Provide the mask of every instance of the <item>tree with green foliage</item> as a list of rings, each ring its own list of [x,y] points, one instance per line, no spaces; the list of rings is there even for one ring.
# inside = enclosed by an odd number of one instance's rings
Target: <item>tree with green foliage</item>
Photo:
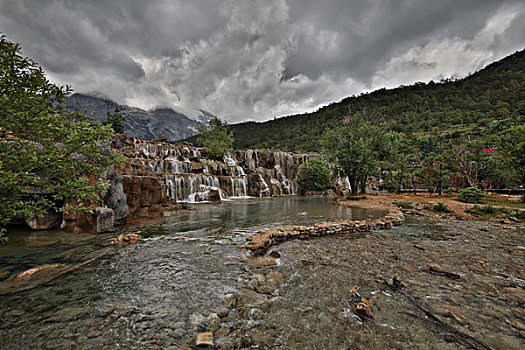
[[[207,150],[207,154],[210,158],[220,160],[232,150],[234,139],[231,133],[229,133],[227,123],[222,121],[218,118],[214,118],[209,123],[209,125],[204,125],[199,128],[200,135],[197,142],[203,145]]]
[[[502,177],[506,175],[511,177],[508,181],[509,184],[525,187],[525,123],[522,116],[521,123],[517,122],[511,122],[509,126],[500,132],[494,132],[490,141],[492,143],[498,144],[500,148],[497,153],[500,159],[500,165],[494,168],[504,173],[499,176]],[[524,106],[522,111],[525,116],[525,108]],[[525,204],[525,193],[522,200]]]
[[[413,155],[414,151],[410,141],[405,134],[396,132],[390,132],[385,135],[388,145],[387,149],[388,153],[384,168],[389,170],[389,174],[385,181],[383,188],[394,193],[399,193],[404,184],[408,183],[409,175],[407,167],[407,163],[414,160]]]
[[[380,162],[388,151],[387,141],[384,137],[385,133],[385,129],[381,126],[371,125],[365,113],[356,113],[349,122],[345,125],[335,129],[326,131],[322,139],[323,153],[329,161],[335,164],[339,175],[348,177],[351,187],[351,191],[354,195],[358,193],[359,188],[364,188],[369,177],[377,172]]]
[[[422,167],[416,170],[415,174],[421,182],[425,188],[429,191],[430,195],[436,191],[440,196],[442,194],[442,190],[448,188],[449,184],[450,177],[450,173],[442,155],[437,154],[431,154],[426,157]]]
[[[15,220],[31,218],[48,210],[68,212],[73,211],[80,212],[91,211],[90,204],[99,201],[104,190],[102,186],[88,182],[87,176],[102,173],[120,159],[110,151],[109,142],[112,132],[111,128],[89,120],[83,111],[73,112],[61,108],[61,103],[70,91],[68,87],[56,86],[47,80],[41,67],[31,59],[22,56],[20,46],[9,41],[5,36],[0,36],[0,229],[4,234],[6,225]]]
[[[106,120],[101,124],[105,125],[109,125],[112,128],[115,133],[124,133],[125,127],[124,128],[124,123],[125,117],[121,114],[121,110],[118,106],[111,114],[108,109],[107,113],[107,117]]]
[[[316,191],[320,191],[324,190],[329,187],[330,183],[330,176],[331,174],[330,165],[326,162],[318,158],[314,158],[298,166],[299,167],[297,179],[302,182],[304,181],[307,185],[309,190]]]

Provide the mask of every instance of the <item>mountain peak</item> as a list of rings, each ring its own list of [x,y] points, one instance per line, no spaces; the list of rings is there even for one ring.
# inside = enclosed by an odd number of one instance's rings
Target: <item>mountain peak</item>
[[[147,140],[157,139],[161,135],[166,136],[169,141],[176,141],[190,137],[196,134],[198,129],[204,122],[191,119],[181,113],[177,112],[170,108],[163,108],[147,111],[138,108],[125,105],[120,105],[108,98],[95,96],[92,94],[87,94],[75,93],[66,99],[65,104],[65,108],[72,110],[82,109],[92,113],[93,119],[97,121],[102,121],[106,119],[108,113],[113,113],[117,108],[121,111],[117,112],[125,118],[124,122],[125,132],[136,138]]]

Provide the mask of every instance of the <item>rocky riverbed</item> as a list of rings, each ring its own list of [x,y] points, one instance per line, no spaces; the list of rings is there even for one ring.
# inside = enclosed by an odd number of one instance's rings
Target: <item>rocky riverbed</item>
[[[250,257],[240,248],[254,232],[299,224],[306,225],[340,218],[365,219],[381,215],[381,211],[349,211],[326,200],[297,205],[293,198],[206,206],[190,211],[182,211],[159,221],[132,227],[146,239],[126,246],[107,246],[97,243],[113,236],[85,237],[73,243],[65,239],[40,242],[31,252],[50,255],[49,260],[39,262],[74,265],[102,252],[108,253],[79,269],[31,290],[3,295],[0,311],[0,348],[97,349],[101,348],[160,349],[193,348],[198,333],[211,332],[216,349],[397,349],[414,348],[437,349],[473,348],[480,349],[521,349],[525,336],[525,276],[525,231],[522,225],[421,217],[408,215],[404,225],[387,230],[328,236],[304,240],[291,240],[272,246],[264,256]],[[34,255],[11,256],[2,250],[0,270],[15,272],[15,266],[32,266],[36,261]],[[354,285],[370,305],[370,315],[359,313],[350,292]]]
[[[252,275],[251,280],[255,291],[266,283],[274,283],[268,275],[270,270],[281,274],[283,284],[273,293],[243,304],[237,309],[241,314],[238,329],[226,342],[228,348],[258,346],[275,349],[305,348],[310,349],[396,349],[415,348],[438,349],[470,348],[481,349],[519,349],[523,347],[525,334],[525,294],[524,265],[525,243],[523,227],[453,220],[439,220],[423,218],[409,218],[404,226],[385,231],[366,233],[354,237],[334,236],[305,241],[291,241],[279,245],[280,266],[261,268]],[[371,317],[359,318],[350,297],[350,290],[354,285],[359,287],[360,293],[371,302]]]

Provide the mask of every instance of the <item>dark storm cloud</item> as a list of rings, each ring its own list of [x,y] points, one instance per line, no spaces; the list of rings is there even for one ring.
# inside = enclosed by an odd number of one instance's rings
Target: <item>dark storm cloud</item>
[[[362,91],[452,76],[462,76],[525,46],[525,5],[522,1],[454,0],[365,0],[359,1],[267,0],[263,1],[227,0],[196,0],[116,1],[94,0],[76,1],[0,0],[0,30],[10,39],[21,43],[24,53],[39,62],[53,82],[72,85],[76,91],[101,93],[119,102],[145,108],[165,105],[194,116],[199,109],[210,111],[232,122],[251,119],[264,120],[276,116],[313,110],[322,105]]]
[[[379,1],[371,1],[351,2],[343,0],[333,1],[329,7],[323,2],[314,2],[308,6],[301,0],[291,0],[291,18],[299,23],[301,27],[312,27],[312,29],[300,36],[298,49],[287,59],[287,75],[302,73],[313,79],[327,73],[332,75],[349,74],[364,81],[375,73],[379,65],[383,64],[392,56],[415,45],[422,45],[436,38],[456,37],[469,40],[484,27],[486,22],[502,5],[502,1],[458,0]],[[321,33],[325,31],[335,36],[337,48],[329,52],[312,38],[311,33]]]

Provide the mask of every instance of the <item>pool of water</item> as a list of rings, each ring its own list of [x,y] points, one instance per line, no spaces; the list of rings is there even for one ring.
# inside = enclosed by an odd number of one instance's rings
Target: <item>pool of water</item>
[[[0,271],[11,276],[36,266],[48,265],[71,266],[101,254],[107,254],[89,265],[43,284],[38,278],[29,290],[3,295],[0,316],[4,321],[0,327],[0,345],[5,341],[9,348],[25,348],[26,344],[33,344],[35,348],[62,347],[97,348],[101,345],[114,346],[121,344],[133,348],[155,347],[186,343],[205,323],[202,319],[223,305],[224,295],[236,292],[245,286],[246,265],[242,262],[246,252],[237,247],[258,230],[289,225],[306,224],[339,219],[364,219],[381,215],[382,212],[343,207],[326,198],[283,198],[258,200],[252,199],[235,201],[212,205],[197,205],[191,210],[172,212],[170,216],[145,224],[123,227],[121,233],[138,232],[146,239],[138,245],[122,247],[106,246],[106,240],[115,234],[73,236],[57,231],[34,232],[18,229],[11,233],[9,243],[0,247]],[[31,327],[32,333],[25,332],[26,327]]]

